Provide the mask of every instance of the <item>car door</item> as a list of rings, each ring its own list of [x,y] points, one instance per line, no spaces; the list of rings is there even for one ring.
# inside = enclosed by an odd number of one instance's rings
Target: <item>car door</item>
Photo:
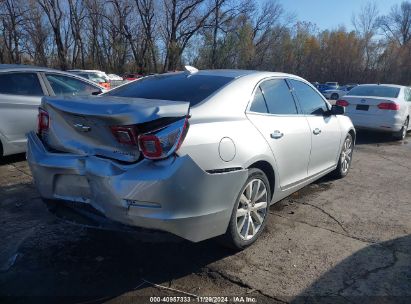
[[[305,116],[309,124],[311,135],[311,153],[308,168],[308,176],[319,174],[327,170],[336,165],[341,144],[341,131],[338,119],[335,115],[330,115],[326,113],[329,111],[329,105],[321,95],[310,86],[304,82],[293,79],[292,78],[290,81],[295,96],[296,96],[302,112]]]
[[[26,143],[26,134],[31,131],[36,129],[38,108],[40,104],[42,96],[46,95],[46,89],[40,80],[36,72],[5,72],[0,74],[0,132],[4,141],[4,149],[7,154],[24,152]]]
[[[88,82],[74,77],[56,73],[44,73],[45,81],[51,89],[50,91],[55,95],[60,96],[85,96],[98,94],[102,92],[101,88]]]
[[[276,162],[279,178],[279,185],[284,190],[296,185],[307,177],[307,168],[309,160],[311,146],[310,129],[306,118],[298,112],[295,101],[285,80],[280,78],[275,78],[266,80],[260,83],[255,90],[253,100],[247,112],[247,116],[265,138],[271,149]]]

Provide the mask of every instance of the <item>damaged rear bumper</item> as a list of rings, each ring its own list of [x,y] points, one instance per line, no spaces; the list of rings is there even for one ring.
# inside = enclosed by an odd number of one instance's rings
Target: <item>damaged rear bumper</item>
[[[144,160],[138,163],[125,165],[111,160],[95,156],[77,155],[66,153],[55,153],[47,150],[36,134],[33,132],[28,135],[28,148],[27,157],[37,188],[44,199],[57,202],[64,201],[66,206],[73,202],[73,206],[80,204],[90,206],[109,219],[116,222],[131,226],[166,231],[191,241],[196,242],[223,234],[227,228],[235,201],[247,177],[247,169],[215,174],[210,174],[201,169],[189,156],[177,157],[155,162],[148,160]]]

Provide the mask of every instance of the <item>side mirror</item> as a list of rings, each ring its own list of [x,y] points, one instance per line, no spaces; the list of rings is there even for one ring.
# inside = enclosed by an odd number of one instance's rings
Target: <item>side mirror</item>
[[[344,115],[345,113],[345,107],[338,105],[332,105],[332,107],[330,111],[331,113],[331,115]]]

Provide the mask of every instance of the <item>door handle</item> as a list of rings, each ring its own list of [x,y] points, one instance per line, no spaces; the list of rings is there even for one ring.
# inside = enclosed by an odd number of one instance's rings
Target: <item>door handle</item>
[[[313,130],[314,135],[319,135],[321,132],[322,131],[318,128],[317,128]]]
[[[270,134],[271,138],[276,139],[282,138],[284,135],[283,133],[278,130],[275,130],[274,132]]]

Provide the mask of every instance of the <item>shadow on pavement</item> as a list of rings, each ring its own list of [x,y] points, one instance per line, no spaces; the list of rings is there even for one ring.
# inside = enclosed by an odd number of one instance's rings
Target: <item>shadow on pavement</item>
[[[363,304],[374,303],[410,303],[411,299],[411,235],[403,237],[381,243],[370,245],[348,257],[322,276],[292,302],[296,304],[303,303],[359,303]]]
[[[0,188],[0,224],[5,228],[0,230],[0,236],[3,252],[3,263],[10,257],[14,257],[13,265],[9,269],[0,271],[0,303],[78,303],[92,301],[89,303],[101,303],[129,292],[142,288],[143,279],[167,286],[174,280],[193,274],[205,272],[204,266],[234,253],[220,246],[214,241],[206,241],[195,244],[186,241],[173,239],[159,242],[154,239],[143,242],[134,234],[90,229],[70,224],[51,216],[34,189],[26,188],[32,186],[18,186]],[[26,200],[22,198],[31,190],[32,199]],[[193,289],[185,291],[197,293]]]
[[[17,154],[1,157],[0,158],[0,165],[4,165],[12,163],[24,161],[26,160],[25,155],[25,153],[19,153],[21,154]]]
[[[356,145],[378,144],[383,144],[404,145],[408,145],[411,140],[411,134],[409,133],[405,140],[401,141],[394,139],[390,133],[375,132],[362,130],[358,130],[357,132]]]

